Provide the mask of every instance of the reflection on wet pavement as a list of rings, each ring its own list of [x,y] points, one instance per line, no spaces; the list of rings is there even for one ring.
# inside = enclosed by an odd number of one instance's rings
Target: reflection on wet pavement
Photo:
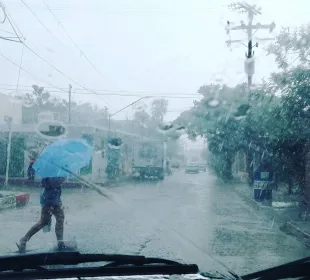
[[[229,185],[224,185],[216,180],[214,176],[208,173],[192,174],[185,174],[181,171],[176,171],[173,175],[168,177],[162,182],[129,182],[117,187],[109,189],[115,197],[117,203],[112,203],[96,193],[85,188],[81,190],[63,189],[63,202],[66,214],[65,235],[66,240],[77,239],[78,249],[82,252],[94,252],[139,254],[169,258],[183,261],[189,263],[197,263],[202,271],[209,271],[215,269],[214,258],[238,273],[251,272],[306,256],[308,252],[304,246],[292,237],[286,235],[279,230],[277,225],[239,197]],[[39,196],[39,189],[31,190],[31,201],[26,208],[21,209],[0,211],[0,218],[2,237],[0,241],[0,251],[2,255],[16,250],[15,243],[39,217],[40,213]],[[53,231],[46,233],[41,231],[29,241],[29,249],[50,250],[55,244],[55,236]]]

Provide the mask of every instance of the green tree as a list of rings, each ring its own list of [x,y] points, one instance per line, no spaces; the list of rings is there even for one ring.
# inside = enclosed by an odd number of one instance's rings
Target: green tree
[[[152,101],[151,114],[153,120],[159,123],[162,123],[167,112],[168,104],[168,100],[161,98],[163,99],[155,99]]]
[[[310,57],[309,59],[310,51],[310,24],[306,24],[294,29],[295,30],[290,30],[290,28],[282,28],[281,32],[276,36],[275,42],[268,47],[269,54],[274,55],[277,65],[282,69],[287,69],[292,63],[291,59],[302,64],[303,66],[308,67],[310,66]]]

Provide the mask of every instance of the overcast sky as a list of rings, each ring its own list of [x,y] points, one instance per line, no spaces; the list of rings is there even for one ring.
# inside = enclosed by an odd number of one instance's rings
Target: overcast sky
[[[73,99],[79,101],[90,101],[102,107],[108,106],[111,114],[139,98],[135,95],[148,93],[155,96],[171,96],[176,97],[183,93],[182,99],[169,98],[169,112],[166,118],[171,120],[190,107],[194,99],[199,99],[196,93],[200,86],[220,77],[225,82],[231,85],[247,80],[243,71],[245,46],[233,46],[231,51],[224,42],[229,39],[224,29],[227,19],[239,24],[241,20],[247,21],[246,16],[229,10],[226,5],[232,1],[222,0],[213,1],[199,0],[80,0],[44,0],[77,45],[74,45],[45,5],[43,0],[23,0],[35,14],[30,12],[21,0],[5,0],[4,4],[8,13],[25,37],[27,46],[51,63],[68,77],[61,74],[25,48],[22,63],[24,69],[35,75],[35,77],[21,71],[19,87],[23,93],[32,84],[47,86],[52,94],[67,98],[67,94],[51,87],[66,88],[72,83]],[[274,20],[277,26],[276,32],[283,26],[301,25],[308,22],[309,15],[308,4],[303,0],[287,1],[273,0],[247,1],[262,6],[262,16],[255,18],[254,23],[270,24]],[[14,90],[18,76],[18,68],[0,56],[0,87],[2,92],[7,93]],[[258,84],[262,77],[267,76],[276,69],[273,58],[265,56],[264,46],[262,43],[256,51],[256,71],[253,82]],[[0,53],[19,65],[23,48],[21,44],[0,40]],[[4,31],[13,32],[7,20],[0,28],[0,36],[14,36]],[[245,34],[241,31],[232,31],[231,39],[246,39]],[[132,108],[114,116],[119,119],[132,116]],[[258,31],[254,36],[261,37],[272,37],[268,31]],[[82,87],[106,94],[99,97],[84,89]],[[101,75],[91,66],[87,59],[100,71]],[[146,104],[150,104],[151,100],[145,100]],[[36,17],[45,25],[43,26]]]

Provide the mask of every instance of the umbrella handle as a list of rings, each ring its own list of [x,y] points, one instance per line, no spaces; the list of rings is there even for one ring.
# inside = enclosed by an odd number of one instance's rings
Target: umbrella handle
[[[111,198],[100,189],[94,184],[85,180],[81,176],[77,175],[69,170],[54,163],[51,164],[53,164],[57,167],[65,171],[71,175],[75,178],[82,182],[88,187],[96,191],[100,194],[108,199],[113,202],[114,202]]]

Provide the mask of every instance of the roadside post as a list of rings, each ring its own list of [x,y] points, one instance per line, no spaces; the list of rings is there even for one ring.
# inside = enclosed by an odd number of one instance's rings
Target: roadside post
[[[273,176],[271,160],[262,160],[264,161],[260,162],[258,167],[254,173],[254,199],[260,201],[268,200],[272,199],[272,198]]]

